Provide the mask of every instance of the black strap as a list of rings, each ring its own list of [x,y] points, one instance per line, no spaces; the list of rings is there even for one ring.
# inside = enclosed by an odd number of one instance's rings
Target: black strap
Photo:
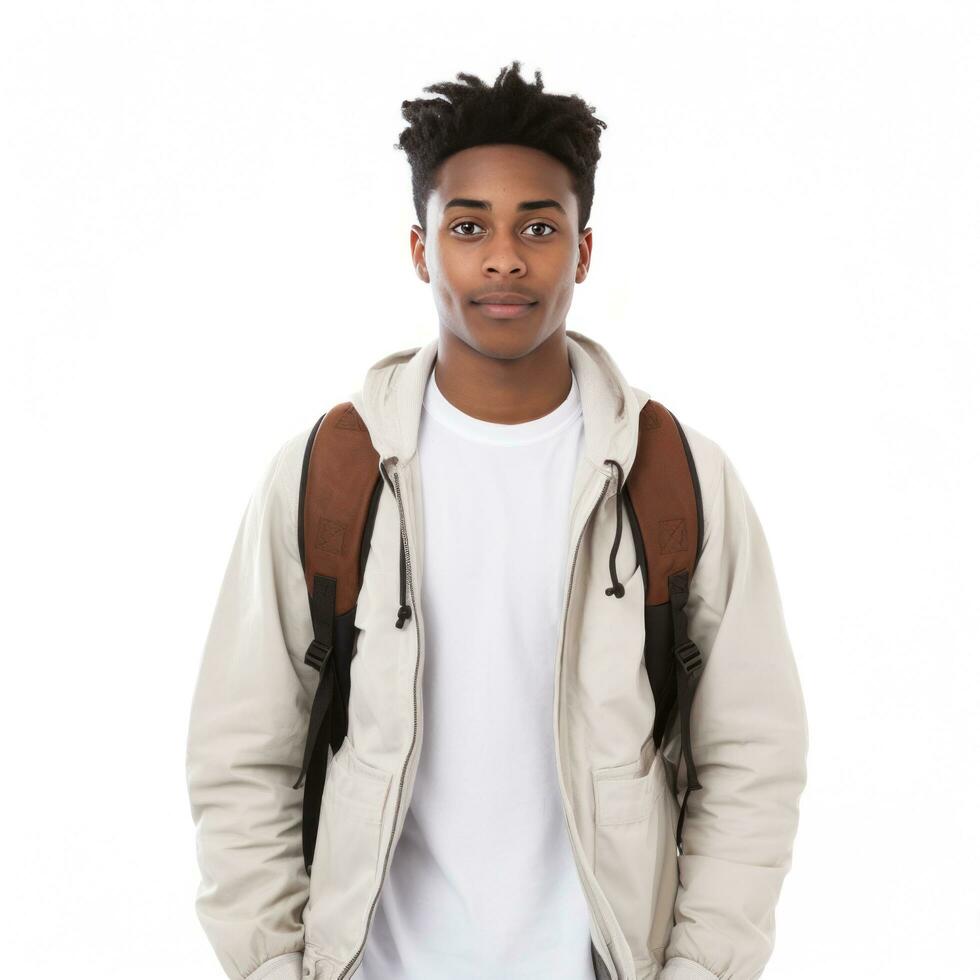
[[[310,604],[314,636],[304,658],[306,664],[318,670],[320,677],[311,708],[310,720],[301,773],[293,788],[299,788],[305,778],[336,688],[336,671],[331,656],[333,651],[336,590],[337,580],[333,577],[314,573],[314,586]]]
[[[690,726],[691,707],[698,680],[703,670],[703,660],[700,650],[687,635],[687,618],[685,608],[689,592],[689,570],[683,570],[668,577],[674,632],[674,655],[677,666],[677,687],[682,749],[686,763],[687,777],[687,787],[680,810],[676,838],[679,853],[683,855],[682,828],[689,794],[693,790],[702,788],[698,780],[692,752]]]

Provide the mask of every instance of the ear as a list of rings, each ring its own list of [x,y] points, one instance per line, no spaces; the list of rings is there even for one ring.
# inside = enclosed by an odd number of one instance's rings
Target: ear
[[[413,265],[419,278],[428,283],[429,279],[425,261],[425,231],[418,225],[416,224],[411,226],[410,233],[410,247]]]
[[[579,261],[576,270],[575,282],[580,283],[584,281],[587,276],[591,259],[592,243],[592,230],[590,226],[580,233],[578,249],[579,249]]]

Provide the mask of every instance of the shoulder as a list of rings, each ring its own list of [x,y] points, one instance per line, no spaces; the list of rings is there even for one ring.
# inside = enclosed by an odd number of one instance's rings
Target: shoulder
[[[738,553],[757,536],[763,534],[759,521],[740,475],[727,452],[717,442],[692,426],[678,420],[688,442],[697,472],[703,512],[705,550],[713,543],[721,561],[728,552]]]
[[[337,401],[322,408],[320,414],[311,418],[300,428],[294,429],[280,446],[277,454],[282,480],[291,486],[298,493],[301,480],[303,466],[312,434],[323,418],[342,406],[352,406],[353,400],[349,397]]]
[[[277,529],[291,551],[298,551],[293,542],[297,533],[299,496],[305,454],[309,438],[318,419],[311,419],[309,424],[294,430],[267,455],[252,496],[252,505],[270,518],[268,530]]]
[[[725,469],[730,463],[727,455],[718,442],[685,421],[676,412],[672,412],[681,428],[694,462],[703,504],[706,514],[710,509],[710,504],[717,496],[718,491],[722,484]],[[642,408],[651,395],[639,388],[634,388],[638,409]],[[669,411],[671,405],[664,405]]]
[[[318,421],[318,417],[299,429],[294,429],[281,445],[276,456],[278,468],[278,481],[294,498],[298,495],[301,479],[304,460],[309,440],[314,428]]]
[[[266,474],[280,499],[284,505],[297,508],[304,464],[312,434],[322,418],[339,405],[348,405],[352,403],[349,397],[326,408],[317,416],[308,420],[307,424],[293,430],[279,446],[269,463]]]
[[[725,470],[730,463],[727,455],[718,442],[679,418],[678,420],[693,458],[703,502],[706,513],[710,511],[710,503],[714,501],[722,484]]]

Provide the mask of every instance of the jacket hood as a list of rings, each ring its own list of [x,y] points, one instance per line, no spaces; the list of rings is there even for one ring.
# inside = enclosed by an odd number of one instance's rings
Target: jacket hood
[[[624,481],[635,457],[640,406],[635,391],[626,381],[610,355],[598,342],[576,331],[565,330],[571,368],[578,383],[583,412],[585,457],[598,469],[609,472],[605,460],[614,459],[621,465]],[[374,445],[383,460],[394,456],[404,463],[416,453],[424,391],[438,352],[438,337],[423,346],[406,349],[387,355],[369,368],[360,391],[352,395],[352,402],[368,429]]]

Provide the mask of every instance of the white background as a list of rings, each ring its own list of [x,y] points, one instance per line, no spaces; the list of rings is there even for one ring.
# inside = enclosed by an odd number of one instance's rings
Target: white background
[[[198,874],[182,763],[192,684],[225,563],[251,488],[281,443],[355,390],[373,361],[436,336],[435,306],[410,264],[411,195],[399,104],[463,70],[489,81],[515,58],[527,80],[540,68],[547,91],[580,94],[606,123],[596,184],[592,272],[577,289],[567,325],[604,343],[628,377],[729,452],[767,529],[807,704],[811,745],[793,866],[783,887],[767,980],[976,975],[977,894],[977,452],[980,235],[980,7],[964,1],[496,5],[104,2],[4,4],[0,16],[0,292],[3,483],[3,757],[4,977],[218,978],[220,970],[192,909]]]

